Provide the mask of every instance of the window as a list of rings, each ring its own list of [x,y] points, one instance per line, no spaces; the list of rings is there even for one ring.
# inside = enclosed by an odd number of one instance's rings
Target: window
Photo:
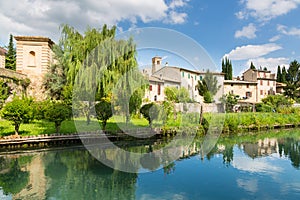
[[[190,73],[188,73],[188,79],[190,79]]]
[[[157,101],[157,96],[155,95],[154,97],[154,101]]]
[[[273,86],[276,86],[276,82],[274,80],[273,82]]]
[[[248,83],[246,87],[249,88],[249,84]]]
[[[201,82],[203,78],[203,77],[201,75],[199,78]]]
[[[246,92],[246,97],[248,98],[252,97],[252,92],[248,92],[250,91]]]
[[[29,54],[29,59],[28,66],[34,67],[35,65],[36,67],[36,55],[34,51],[30,51]]]
[[[194,77],[196,81],[196,74]]]
[[[233,84],[231,84],[231,87],[233,87]]]
[[[263,80],[260,80],[260,85],[263,85]]]
[[[152,91],[152,85],[150,85],[149,88],[150,91]]]
[[[184,72],[182,70],[182,77],[184,77]]]
[[[267,85],[270,86],[270,81],[268,79]]]
[[[158,84],[158,95],[162,94],[161,93],[161,86],[162,85]]]
[[[260,95],[263,95],[263,90],[260,90]]]

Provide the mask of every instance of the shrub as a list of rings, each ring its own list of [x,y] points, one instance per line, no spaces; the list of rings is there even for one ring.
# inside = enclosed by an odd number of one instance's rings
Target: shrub
[[[1,114],[3,118],[12,122],[14,126],[16,136],[17,135],[19,134],[19,129],[21,124],[23,123],[27,123],[31,120],[33,119],[33,111],[31,107],[32,100],[25,98],[20,99],[19,97],[14,97],[12,101],[6,104],[3,108]]]
[[[102,129],[105,130],[107,122],[107,120],[113,116],[112,108],[110,100],[106,98],[107,99],[103,98],[100,102],[95,105],[96,115],[97,113],[97,119],[102,121]]]
[[[151,103],[143,105],[141,109],[140,108],[140,112],[148,121],[151,128],[152,126],[153,121],[159,118],[159,112],[160,110],[158,105],[154,103]]]
[[[56,133],[59,133],[60,131],[60,127],[62,122],[72,117],[72,111],[71,107],[62,102],[60,102],[52,101],[49,106],[47,106],[44,112],[44,119],[46,119],[48,121],[53,122],[55,123]]]

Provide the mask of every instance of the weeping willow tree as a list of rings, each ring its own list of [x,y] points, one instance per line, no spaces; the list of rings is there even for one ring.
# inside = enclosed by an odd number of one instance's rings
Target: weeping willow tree
[[[87,118],[89,124],[91,111],[94,106],[95,96],[98,101],[104,97],[111,96],[113,89],[119,87],[123,91],[116,92],[115,99],[121,109],[126,115],[127,122],[129,119],[129,107],[125,100],[129,99],[131,94],[137,90],[142,90],[141,87],[136,87],[136,83],[132,84],[133,77],[138,82],[143,82],[137,68],[137,63],[135,58],[136,54],[136,47],[132,38],[127,40],[116,40],[115,35],[116,27],[108,28],[105,24],[101,29],[89,28],[82,34],[73,27],[66,25],[61,25],[61,37],[58,46],[59,50],[56,54],[58,63],[51,68],[50,75],[45,77],[52,77],[52,80],[61,80],[55,84],[51,84],[51,81],[45,81],[45,87],[49,94],[54,94],[53,91],[57,94],[64,94],[65,88],[73,88],[73,99],[75,97],[81,105],[81,110]],[[53,78],[53,76],[57,76],[60,74],[52,72],[58,71],[58,67],[63,70],[63,76]],[[136,92],[133,94],[142,94],[142,92]],[[63,99],[56,96],[55,99]],[[138,105],[133,102],[132,105]]]
[[[113,38],[108,38],[100,44],[89,54],[87,56],[82,66],[79,71],[76,81],[76,96],[81,100],[92,102],[95,98],[95,96],[104,97],[111,96],[111,101],[114,107],[119,107],[119,112],[125,114],[126,122],[130,122],[130,111],[136,110],[129,106],[141,106],[130,100],[132,96],[138,101],[137,95],[143,96],[141,90],[145,89],[146,82],[138,69],[135,57],[136,51],[136,47],[132,38],[125,40],[116,40]]]

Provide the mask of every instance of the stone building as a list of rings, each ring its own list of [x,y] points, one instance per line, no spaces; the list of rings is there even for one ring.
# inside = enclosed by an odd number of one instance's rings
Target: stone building
[[[225,80],[224,83],[224,94],[233,94],[239,97],[240,101],[246,102],[249,103],[253,103],[257,102],[257,82],[248,81],[236,80]]]
[[[33,36],[15,36],[16,44],[16,71],[23,74],[27,75],[31,82],[27,90],[28,95],[32,96],[39,100],[41,100],[45,98],[42,87],[43,79],[44,75],[48,70],[50,65],[53,61],[53,54],[52,47],[54,43],[51,39],[45,37]]]
[[[5,56],[7,52],[4,48],[0,47],[0,68],[5,68]]]
[[[269,95],[275,95],[276,93],[276,74],[271,73],[271,71],[263,70],[251,69],[249,69],[243,73],[243,77],[244,81],[258,82],[257,83],[257,102],[260,102],[261,100]]]
[[[152,58],[152,65],[151,69],[144,69],[142,73],[149,77],[148,78],[150,85],[145,97],[151,101],[165,101],[164,87],[174,87],[178,88],[183,87],[187,89],[190,95],[191,99],[197,102],[203,102],[203,98],[198,93],[196,86],[199,80],[201,81],[205,76],[206,72],[202,72],[174,66],[169,66],[168,63],[162,66],[162,58],[157,56]],[[223,84],[224,80],[224,73],[211,72],[216,78],[217,76],[218,84],[222,87],[218,91],[214,98],[215,102],[219,102],[220,97],[224,94]]]
[[[261,100],[269,95],[275,95],[276,93],[276,75],[266,70],[249,69],[244,72],[242,77],[241,79],[237,78],[233,80],[226,80],[224,83],[224,93],[226,94],[230,93],[239,96],[239,102],[241,103],[245,102],[246,103],[256,103],[261,102]]]

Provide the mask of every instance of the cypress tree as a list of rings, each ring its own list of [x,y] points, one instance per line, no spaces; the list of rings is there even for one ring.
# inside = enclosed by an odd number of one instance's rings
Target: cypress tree
[[[10,34],[9,44],[7,48],[8,51],[7,52],[5,60],[5,68],[13,70],[16,70],[16,51],[14,47],[13,38],[12,34]]]
[[[286,83],[287,72],[285,66],[283,66],[282,71],[282,83]]]
[[[282,67],[278,66],[277,71],[277,80],[276,81],[281,83],[282,81],[282,77],[281,68]]]
[[[232,80],[232,71],[233,73],[232,64],[231,62],[226,56],[225,59],[226,60],[222,59],[222,73],[225,73],[225,80]]]
[[[253,63],[254,62],[251,62],[250,66],[250,70],[251,69],[255,70],[256,68]]]

